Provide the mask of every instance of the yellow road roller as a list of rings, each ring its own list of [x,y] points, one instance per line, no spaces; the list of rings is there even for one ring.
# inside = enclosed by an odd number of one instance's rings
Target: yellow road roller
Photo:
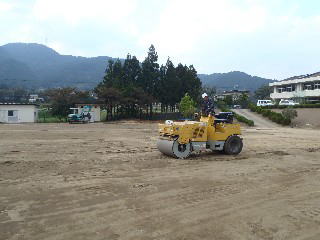
[[[233,124],[233,112],[223,112],[219,114],[206,116],[202,116],[199,121],[193,121],[175,122],[168,120],[163,124],[159,124],[159,138],[157,143],[157,147],[159,151],[166,155],[182,159],[187,158],[192,153],[199,153],[207,149],[214,151],[221,151],[229,155],[237,155],[242,151],[243,145],[241,134],[240,124]]]

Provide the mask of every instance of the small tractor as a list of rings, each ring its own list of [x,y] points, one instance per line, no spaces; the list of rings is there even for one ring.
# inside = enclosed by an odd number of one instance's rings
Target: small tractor
[[[79,115],[79,111],[78,108],[71,108],[69,109],[73,112],[72,113],[68,115],[68,121],[70,124],[73,123],[89,123],[91,118],[90,112],[88,111],[82,111]]]
[[[164,154],[177,158],[183,159],[188,157],[192,153],[198,153],[204,150],[209,149],[213,151],[220,151],[230,155],[238,155],[242,150],[243,144],[241,136],[240,124],[233,124],[233,113],[229,112],[222,112],[219,114],[206,116],[202,116],[199,121],[193,121],[175,122],[168,120],[163,124],[159,124],[159,134],[160,136],[157,143],[158,150]]]

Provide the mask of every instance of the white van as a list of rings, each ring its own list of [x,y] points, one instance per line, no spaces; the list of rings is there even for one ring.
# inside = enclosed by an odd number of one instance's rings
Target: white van
[[[271,100],[259,100],[258,99],[257,106],[273,106],[274,105]]]
[[[290,106],[299,105],[299,103],[292,101],[294,100],[288,99],[281,99],[281,102],[280,100],[279,105]]]

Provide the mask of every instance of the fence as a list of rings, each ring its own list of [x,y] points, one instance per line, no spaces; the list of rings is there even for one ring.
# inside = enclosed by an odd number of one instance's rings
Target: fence
[[[163,120],[170,119],[175,120],[183,118],[181,114],[178,110],[176,106],[170,107],[164,107],[158,104],[152,104],[154,105],[143,108],[138,106],[134,106],[124,107],[120,105],[116,106],[105,106],[105,110],[102,110],[101,119],[103,121],[111,121],[125,119],[129,119],[152,120]]]

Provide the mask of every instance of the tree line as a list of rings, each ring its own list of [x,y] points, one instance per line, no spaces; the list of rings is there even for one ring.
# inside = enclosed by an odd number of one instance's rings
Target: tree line
[[[28,99],[30,92],[24,89],[20,88],[9,88],[8,86],[4,85],[0,85],[0,102],[26,102]]]
[[[200,101],[201,82],[197,75],[197,71],[192,65],[187,66],[180,63],[176,68],[168,57],[166,64],[160,66],[158,63],[158,55],[153,45],[151,45],[146,57],[142,63],[134,56],[128,55],[124,61],[117,60],[115,61],[110,60],[102,82],[94,90],[97,95],[99,100],[103,102],[107,107],[108,114],[111,116],[116,111],[130,117],[139,116],[143,113],[152,116],[154,103],[160,103],[161,107],[159,111],[163,112],[174,111],[177,104],[187,92],[195,101]]]
[[[197,72],[193,65],[188,66],[180,63],[176,66],[172,62],[169,57],[165,64],[160,65],[158,62],[158,55],[153,45],[151,45],[144,60],[141,63],[135,56],[128,54],[125,60],[109,61],[106,65],[105,75],[101,82],[91,91],[83,91],[70,87],[65,88],[47,89],[43,91],[34,91],[23,89],[7,89],[0,87],[0,101],[7,102],[28,102],[28,94],[38,93],[40,97],[44,98],[48,108],[53,115],[60,117],[67,116],[70,107],[77,103],[101,103],[107,111],[109,119],[128,117],[142,117],[151,118],[155,111],[162,113],[175,112],[177,105],[186,93],[197,103],[200,101],[201,89],[201,80],[197,77]],[[159,107],[155,110],[155,104]]]

